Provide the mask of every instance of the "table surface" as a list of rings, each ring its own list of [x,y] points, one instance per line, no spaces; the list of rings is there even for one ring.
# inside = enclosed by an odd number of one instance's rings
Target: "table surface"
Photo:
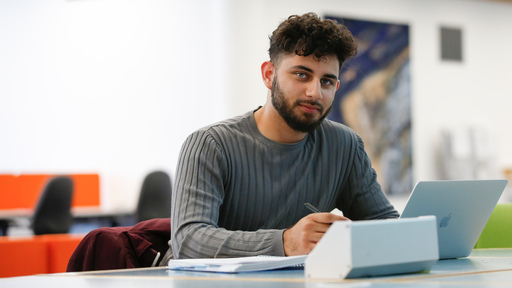
[[[64,287],[82,288],[89,287],[99,288],[108,287],[150,287],[154,288],[163,287],[207,287],[211,288],[222,287],[241,287],[245,288],[258,287],[283,287],[287,288],[304,287],[310,288],[351,287],[491,287],[512,287],[512,249],[475,249],[468,258],[441,260],[436,263],[430,272],[380,277],[353,279],[305,279],[303,270],[280,270],[250,273],[230,274],[177,271],[173,271],[162,267],[89,272],[50,274],[8,278],[0,279],[0,287],[36,287],[40,288],[49,287],[53,288]]]

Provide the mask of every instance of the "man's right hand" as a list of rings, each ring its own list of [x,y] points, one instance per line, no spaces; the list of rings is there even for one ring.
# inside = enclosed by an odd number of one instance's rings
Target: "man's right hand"
[[[323,236],[333,222],[338,221],[349,220],[348,218],[330,213],[312,213],[303,218],[292,227],[284,231],[283,236],[283,243],[285,254],[286,256],[301,255],[305,255],[309,254]]]

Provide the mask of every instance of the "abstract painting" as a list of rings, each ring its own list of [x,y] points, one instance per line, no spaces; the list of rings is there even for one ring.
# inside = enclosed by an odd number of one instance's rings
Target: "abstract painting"
[[[350,127],[361,136],[384,191],[387,195],[402,195],[411,192],[413,183],[411,127],[411,103],[409,41],[409,25],[359,20],[355,19],[327,16],[326,19],[332,19],[347,26],[354,36],[358,46],[358,55],[346,61],[340,73],[340,87],[337,91],[332,110],[328,118],[346,125]]]

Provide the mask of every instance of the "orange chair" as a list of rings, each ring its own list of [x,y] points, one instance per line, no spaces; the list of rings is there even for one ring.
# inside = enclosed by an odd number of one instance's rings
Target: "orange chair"
[[[48,248],[46,243],[40,239],[34,237],[20,238],[4,236],[5,237],[0,237],[0,277],[11,277],[47,273],[49,272],[48,265]]]
[[[56,273],[66,272],[69,259],[76,248],[85,235],[59,234],[44,235],[25,237],[0,237],[0,277],[7,277],[24,276],[37,274]]]
[[[66,272],[67,265],[70,258],[74,251],[85,235],[61,234],[46,235],[36,236],[46,243],[48,251],[48,273],[59,273]]]

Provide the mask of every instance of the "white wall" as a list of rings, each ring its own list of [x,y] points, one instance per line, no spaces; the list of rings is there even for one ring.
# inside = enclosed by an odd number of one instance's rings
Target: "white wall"
[[[57,0],[0,0],[0,136],[0,173],[35,173],[39,172],[64,173],[97,172],[101,174],[103,205],[114,208],[134,207],[143,178],[151,170],[162,169],[172,173],[181,144],[190,131],[225,117],[227,108],[222,87],[222,74],[213,68],[221,66],[224,41],[216,41],[224,38],[221,17],[225,10],[219,1],[164,1],[132,0],[73,1]]]
[[[508,84],[512,80],[508,70],[512,63],[512,42],[507,35],[512,26],[512,5],[489,1],[447,0],[368,0],[278,1],[259,1],[259,14],[260,32],[255,36],[243,39],[242,55],[255,55],[254,59],[262,59],[261,50],[268,48],[261,44],[260,34],[268,35],[279,23],[291,14],[299,14],[310,11],[316,12],[320,15],[330,15],[402,23],[410,25],[411,47],[413,114],[413,154],[415,181],[437,179],[441,177],[438,160],[440,135],[442,128],[475,127],[488,131],[492,142],[491,148],[496,154],[488,156],[499,171],[505,167],[512,167],[512,135],[508,133],[512,115],[509,111],[512,107],[512,87]],[[464,63],[440,62],[440,42],[439,29],[441,25],[463,29]],[[234,104],[238,101],[241,112],[247,110],[261,102],[262,90],[245,91],[246,83],[261,83],[259,75],[247,71],[247,66],[237,70],[235,65],[230,71],[244,71],[243,79],[235,82],[232,91],[243,91],[244,95],[250,93],[250,101],[231,93],[235,97],[229,101]],[[252,35],[254,31],[253,23],[256,18],[253,14],[250,18],[236,18],[236,24],[239,34],[249,26]],[[245,15],[255,10],[251,7],[244,11],[237,11],[241,15]],[[503,177],[500,173],[495,177]]]
[[[102,203],[107,208],[131,208],[135,205],[144,175],[154,169],[163,169],[173,174],[181,143],[190,132],[209,123],[242,113],[264,103],[266,94],[259,72],[260,64],[267,59],[268,36],[278,23],[290,15],[313,11],[319,14],[404,23],[411,26],[411,58],[412,68],[414,167],[416,180],[436,179],[439,175],[435,158],[440,130],[444,127],[463,125],[479,126],[492,132],[496,140],[496,162],[499,167],[512,166],[512,135],[508,134],[508,125],[511,121],[512,89],[507,69],[512,66],[512,43],[507,34],[512,27],[512,5],[485,1],[457,0],[318,0],[314,1],[282,0],[243,1],[239,0],[43,0],[0,0],[0,173],[66,173],[99,172],[102,180]],[[463,28],[464,64],[440,63],[438,29],[441,24]]]

